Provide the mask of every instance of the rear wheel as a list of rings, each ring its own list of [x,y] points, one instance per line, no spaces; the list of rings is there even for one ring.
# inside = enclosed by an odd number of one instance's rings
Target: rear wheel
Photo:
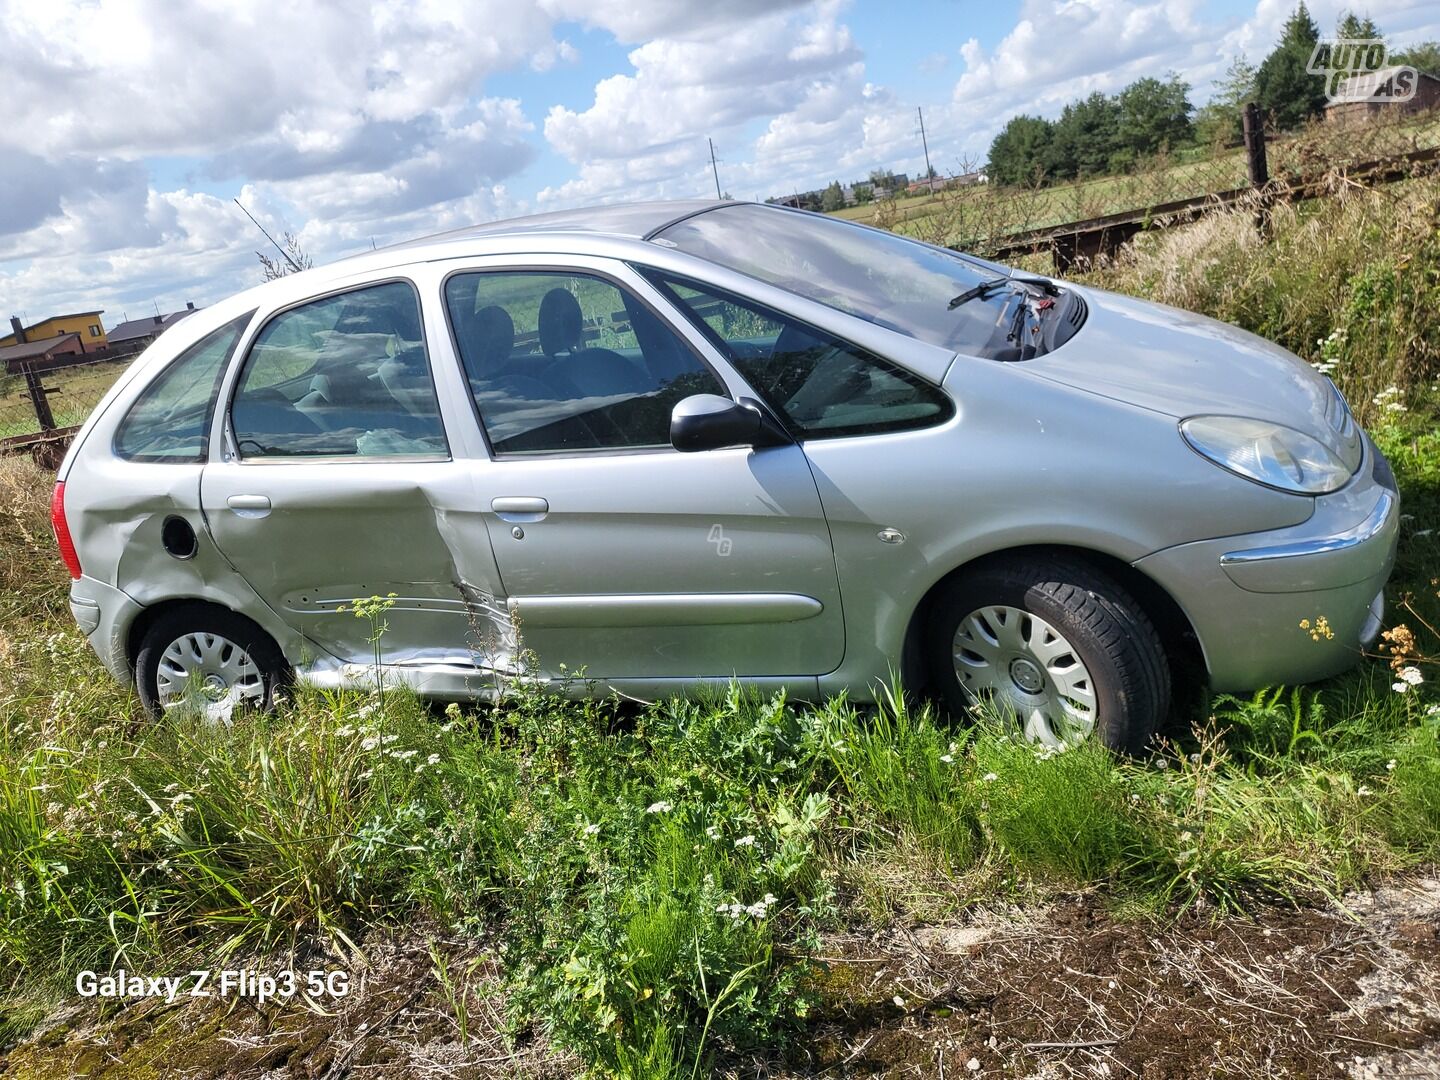
[[[1015,718],[1028,739],[1061,749],[1098,735],[1108,747],[1127,753],[1141,752],[1170,706],[1169,667],[1157,632],[1141,607],[1119,584],[1080,561],[1062,557],[1039,557],[984,565],[944,586],[931,608],[926,644],[932,675],[948,707],[957,712],[988,706]]]
[[[174,709],[191,710],[214,722],[228,722],[239,709],[268,710],[274,705],[276,692],[288,681],[289,669],[276,643],[255,622],[227,610],[201,605],[178,607],[162,614],[145,633],[136,656],[137,691],[144,707],[155,717]]]

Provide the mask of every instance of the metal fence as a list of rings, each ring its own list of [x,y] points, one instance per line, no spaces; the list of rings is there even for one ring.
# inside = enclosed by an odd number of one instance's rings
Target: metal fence
[[[0,452],[26,450],[66,440],[83,423],[134,356],[75,356],[76,363],[39,365],[28,362],[12,362],[0,375]]]

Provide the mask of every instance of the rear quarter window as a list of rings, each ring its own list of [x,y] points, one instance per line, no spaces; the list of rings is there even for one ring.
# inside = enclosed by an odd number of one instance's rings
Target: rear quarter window
[[[217,329],[181,353],[155,377],[134,402],[116,430],[113,446],[115,454],[124,460],[155,463],[201,463],[208,457],[208,441],[218,385],[243,331],[253,315],[252,311]]]

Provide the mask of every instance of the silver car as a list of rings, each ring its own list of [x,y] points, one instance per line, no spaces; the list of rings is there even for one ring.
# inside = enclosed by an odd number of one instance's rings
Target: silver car
[[[1138,750],[1170,708],[1173,687],[1230,691],[1317,679],[1345,669],[1378,634],[1399,509],[1392,474],[1332,383],[1293,355],[1248,333],[1192,314],[1033,275],[832,218],[758,204],[695,201],[569,211],[470,228],[352,258],[249,290],[194,315],[166,334],[123,375],[75,439],[54,488],[54,529],[72,576],[71,609],[108,669],[154,711],[197,701],[218,717],[244,702],[264,707],[289,677],[328,688],[400,682],[441,700],[492,697],[518,677],[545,680],[568,693],[676,694],[731,680],[809,700],[840,692],[867,701],[893,674],[929,686],[956,710],[984,700],[1014,714],[1029,737],[1054,746],[1097,733],[1115,748]],[[356,599],[382,598],[357,618]]]

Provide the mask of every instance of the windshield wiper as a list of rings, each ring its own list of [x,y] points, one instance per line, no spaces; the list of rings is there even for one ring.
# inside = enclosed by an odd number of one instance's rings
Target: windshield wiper
[[[982,282],[960,293],[949,301],[947,310],[953,310],[973,299],[982,298],[994,291],[1007,285],[1011,280],[1007,277],[996,277]]]

